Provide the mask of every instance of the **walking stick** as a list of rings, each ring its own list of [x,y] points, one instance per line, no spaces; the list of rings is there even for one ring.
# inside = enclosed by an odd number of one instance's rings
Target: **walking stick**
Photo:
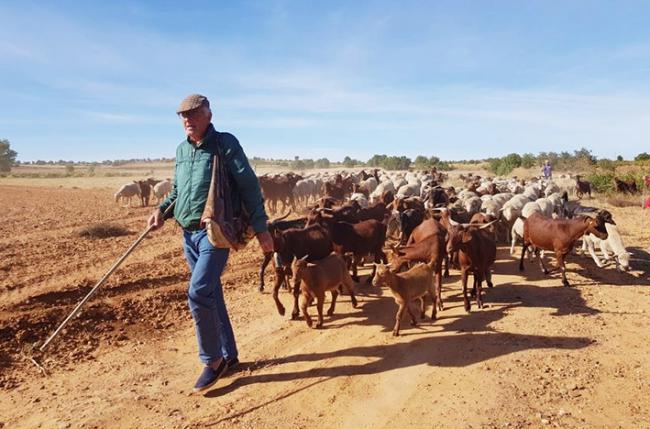
[[[71,320],[77,315],[81,308],[95,293],[99,288],[120,265],[139,244],[148,234],[153,229],[153,225],[149,225],[146,229],[140,236],[127,250],[113,265],[109,270],[89,292],[68,316],[43,344],[38,350],[43,351],[49,344],[61,331],[67,324]],[[173,201],[163,214],[163,217],[168,214],[175,204],[176,201]]]

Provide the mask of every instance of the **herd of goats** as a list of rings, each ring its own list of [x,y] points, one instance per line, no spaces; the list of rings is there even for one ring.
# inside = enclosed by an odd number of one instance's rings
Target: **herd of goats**
[[[269,212],[278,213],[278,203],[283,203],[282,212],[300,205],[306,208],[306,216],[287,221],[288,214],[269,222],[269,229],[274,239],[274,253],[265,255],[260,272],[260,290],[264,290],[264,270],[273,259],[276,274],[273,297],[279,313],[284,316],[285,310],[277,295],[282,284],[289,290],[289,279],[293,278],[294,307],[291,318],[298,318],[301,310],[308,325],[313,326],[307,308],[315,299],[318,316],[316,327],[322,326],[324,295],[328,290],[333,297],[327,315],[333,314],[337,296],[343,288],[350,294],[353,307],[356,303],[353,290],[354,282],[358,282],[357,267],[370,257],[373,263],[367,282],[390,289],[399,307],[393,334],[399,335],[400,320],[406,310],[413,325],[417,318],[409,306],[410,301],[420,300],[420,316],[424,317],[424,297],[428,295],[433,303],[431,318],[435,319],[437,310],[444,309],[441,294],[442,277],[448,277],[450,266],[460,269],[465,311],[470,311],[470,295],[482,309],[482,283],[492,287],[491,270],[496,258],[497,241],[505,239],[514,254],[517,240],[522,243],[519,269],[523,271],[525,255],[537,255],[541,269],[546,274],[550,273],[544,262],[544,250],[554,253],[563,284],[569,286],[565,270],[565,259],[580,238],[598,266],[613,260],[620,271],[629,270],[629,256],[610,212],[583,206],[577,201],[569,201],[569,193],[579,198],[590,193],[588,182],[566,178],[555,180],[525,180],[484,178],[472,174],[460,177],[464,182],[462,189],[444,185],[446,175],[435,170],[424,172],[381,172],[377,168],[371,173],[316,174],[305,178],[292,173],[259,177]],[[473,273],[473,285],[468,293],[468,275]],[[386,246],[386,238],[395,238],[394,244]],[[600,249],[603,260],[595,252]],[[389,247],[389,256],[383,251]]]
[[[274,252],[266,254],[261,266],[259,291],[264,290],[264,272],[271,260],[275,269],[274,301],[280,314],[285,315],[285,309],[278,297],[280,286],[293,290],[292,318],[297,319],[301,311],[308,325],[314,325],[307,309],[315,299],[318,316],[317,328],[322,326],[325,293],[330,291],[332,299],[327,315],[333,314],[338,294],[346,289],[355,308],[354,283],[359,281],[356,268],[368,260],[374,262],[367,283],[390,288],[398,306],[393,334],[398,335],[403,312],[407,311],[414,325],[417,321],[409,303],[419,300],[420,317],[424,317],[426,295],[433,302],[431,318],[444,308],[441,293],[442,277],[448,277],[450,266],[460,270],[465,311],[471,311],[470,297],[474,299],[478,308],[482,308],[482,284],[493,287],[491,271],[496,258],[497,242],[503,240],[510,245],[510,253],[514,255],[516,242],[522,242],[519,269],[523,271],[526,252],[531,260],[535,254],[545,275],[550,273],[544,262],[544,251],[554,253],[563,284],[568,287],[564,260],[581,237],[583,252],[588,251],[598,267],[614,260],[619,271],[629,270],[629,255],[610,212],[583,206],[576,200],[571,201],[568,195],[592,195],[589,184],[579,178],[518,180],[514,178],[483,178],[476,175],[461,176],[463,187],[443,186],[448,176],[436,170],[420,172],[386,172],[376,169],[370,174],[364,172],[320,173],[304,177],[291,173],[259,176],[259,180],[269,213],[278,213],[279,202],[285,215],[268,223],[274,242]],[[171,180],[159,181],[147,180],[124,185],[115,196],[116,200],[137,196],[145,206],[152,194],[160,202],[171,189]],[[288,220],[291,210],[297,213],[301,205],[306,216]],[[468,275],[473,274],[473,284],[468,292]],[[388,256],[383,250],[390,248]]]

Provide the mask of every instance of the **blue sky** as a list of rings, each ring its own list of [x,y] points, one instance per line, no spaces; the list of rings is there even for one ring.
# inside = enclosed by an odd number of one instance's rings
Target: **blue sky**
[[[249,157],[342,159],[346,155],[366,161],[374,154],[437,156],[445,160],[486,158],[515,152],[568,151],[586,147],[599,157],[633,156],[650,148],[650,2],[551,1],[264,1],[82,2],[56,2],[2,1],[0,14],[0,138],[8,138],[20,161],[51,160],[98,161],[112,159],[172,157],[184,133],[174,110],[183,96],[197,91],[211,98],[215,127],[236,134]]]

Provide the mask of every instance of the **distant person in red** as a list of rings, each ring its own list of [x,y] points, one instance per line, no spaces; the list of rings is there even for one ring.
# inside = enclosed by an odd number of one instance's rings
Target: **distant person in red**
[[[646,208],[650,208],[650,196],[648,196],[645,201],[644,204],[643,208],[645,209]]]

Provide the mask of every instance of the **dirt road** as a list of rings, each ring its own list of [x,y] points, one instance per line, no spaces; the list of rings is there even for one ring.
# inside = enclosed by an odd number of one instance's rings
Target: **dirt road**
[[[222,380],[204,396],[189,395],[199,369],[192,321],[187,310],[185,293],[188,271],[181,253],[180,230],[170,222],[162,231],[151,234],[44,354],[30,347],[47,336],[142,231],[151,208],[122,208],[114,203],[110,189],[73,189],[0,186],[0,203],[4,209],[0,237],[0,427],[11,428],[213,428],[322,427],[379,428],[387,427],[494,428],[560,427],[565,428],[650,428],[650,215],[639,208],[610,208],[634,257],[632,273],[617,273],[612,266],[601,270],[588,258],[573,255],[568,266],[573,287],[562,287],[558,276],[544,277],[534,262],[522,274],[505,246],[500,249],[494,271],[494,288],[486,291],[484,310],[463,311],[457,271],[444,281],[444,309],[435,322],[427,319],[414,328],[405,319],[401,337],[391,337],[396,306],[389,292],[362,283],[358,287],[360,306],[354,310],[344,295],[333,317],[325,319],[325,329],[312,331],[303,322],[278,315],[270,295],[271,274],[264,294],[257,291],[257,273],[260,255],[256,242],[231,257],[224,279],[228,305],[238,341],[242,369]],[[79,231],[87,225],[110,221],[129,230],[126,235],[102,239],[79,237]],[[29,357],[41,362],[48,375],[41,374]],[[280,299],[289,307],[290,294],[283,292]]]

